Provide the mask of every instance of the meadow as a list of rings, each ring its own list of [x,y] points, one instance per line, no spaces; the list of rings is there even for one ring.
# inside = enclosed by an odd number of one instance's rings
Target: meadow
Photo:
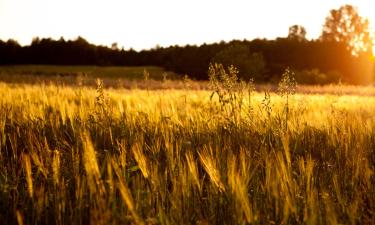
[[[107,87],[124,88],[144,88],[146,85],[152,89],[159,88],[163,88],[157,81],[165,81],[164,88],[170,88],[169,83],[177,83],[173,81],[179,77],[174,73],[167,71],[160,67],[152,66],[133,67],[117,66],[108,67],[94,66],[41,65],[11,65],[7,66],[0,66],[0,82],[23,84],[42,84],[40,83],[50,84],[76,86],[78,85],[96,87],[96,81],[98,78],[104,81]],[[145,76],[147,76],[147,81],[145,81]]]
[[[99,80],[96,87],[77,85],[73,86],[52,84],[14,84],[0,83],[0,136],[0,224],[289,224],[375,224],[375,99],[372,88],[367,94],[346,94],[345,86],[320,88],[334,89],[335,93],[308,94],[304,92],[295,92],[293,82],[287,79],[281,82],[277,92],[257,91],[252,83],[238,83],[230,70],[226,76],[215,76],[215,72],[222,73],[219,68],[212,68],[210,89],[204,90],[194,90],[187,79],[181,88],[156,90],[144,89],[107,88],[106,83]]]
[[[152,66],[133,67],[115,66],[109,67],[111,66],[79,66],[57,65],[10,65],[8,66],[0,66],[0,72],[3,76],[2,77],[6,74],[14,76],[15,75],[21,75],[33,77],[38,76],[50,76],[69,77],[73,77],[77,76],[82,75],[89,77],[100,78],[116,78],[139,79],[143,79],[142,75],[144,70],[147,70],[150,74],[150,79],[162,79],[164,73],[169,75],[169,79],[176,77],[172,72],[169,72],[160,67]]]

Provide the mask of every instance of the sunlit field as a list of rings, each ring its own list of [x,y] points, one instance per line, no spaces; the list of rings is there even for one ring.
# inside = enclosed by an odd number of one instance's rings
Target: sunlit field
[[[78,84],[88,86],[95,86],[95,82],[97,78],[104,80],[107,86],[120,87],[133,87],[136,82],[134,81],[144,80],[144,72],[149,75],[148,80],[161,80],[166,79],[171,80],[177,77],[175,73],[167,71],[160,67],[152,66],[133,67],[117,66],[108,67],[94,66],[73,66],[39,65],[9,65],[7,66],[0,66],[0,81],[8,83],[22,83],[29,84],[52,83],[62,85],[76,85]]]
[[[188,84],[179,90],[111,89],[100,83],[97,88],[81,86],[64,86],[52,84],[0,84],[0,201],[0,224],[255,224],[373,224],[375,217],[375,97],[368,95],[345,95],[345,87],[335,87],[343,92],[332,94],[315,94],[267,92],[255,92],[251,86],[246,86],[239,90],[223,92],[218,91],[212,96],[213,90],[191,90]]]
[[[375,225],[375,4],[371,0],[297,1],[228,1],[175,1],[169,0],[141,1],[0,0],[0,225],[251,225]]]

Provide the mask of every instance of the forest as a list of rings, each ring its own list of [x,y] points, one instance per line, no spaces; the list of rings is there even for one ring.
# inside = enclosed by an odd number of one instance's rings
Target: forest
[[[36,64],[47,65],[89,65],[112,66],[161,66],[168,70],[181,74],[186,74],[190,77],[199,80],[208,80],[207,71],[208,65],[216,58],[226,61],[234,60],[234,64],[238,61],[242,65],[237,65],[243,73],[248,72],[252,74],[240,74],[244,79],[252,77],[259,82],[271,82],[279,78],[284,68],[289,67],[299,71],[301,76],[300,83],[313,84],[322,84],[340,81],[351,83],[365,83],[369,78],[359,77],[360,71],[360,66],[367,63],[372,63],[367,54],[355,57],[344,43],[315,40],[310,41],[306,40],[302,41],[286,38],[279,38],[275,40],[257,39],[250,41],[245,40],[241,41],[222,42],[213,44],[205,44],[198,46],[189,45],[183,46],[175,46],[145,50],[139,52],[132,50],[114,49],[103,46],[98,46],[88,43],[84,38],[80,37],[75,40],[34,39],[30,46],[21,46],[15,41],[0,42],[0,65]],[[235,58],[227,59],[225,58],[235,54]]]

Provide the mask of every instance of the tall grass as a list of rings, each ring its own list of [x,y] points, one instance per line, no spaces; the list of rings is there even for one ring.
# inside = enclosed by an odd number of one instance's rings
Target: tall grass
[[[296,94],[288,96],[288,118],[285,117],[285,97],[274,93],[242,92],[219,92],[233,99],[223,105],[216,95],[210,98],[212,93],[208,91],[178,90],[151,91],[78,87],[64,87],[52,85],[8,85],[0,82],[0,155],[0,224],[373,224],[375,220],[375,97],[365,96],[312,95]]]

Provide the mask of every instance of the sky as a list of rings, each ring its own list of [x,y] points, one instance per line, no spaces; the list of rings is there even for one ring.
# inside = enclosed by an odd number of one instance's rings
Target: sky
[[[308,39],[318,38],[326,17],[331,9],[336,9],[345,4],[350,4],[358,7],[360,15],[367,17],[375,24],[375,0],[369,0],[266,0],[100,0],[0,0],[0,40],[16,39],[22,45],[29,45],[34,37],[44,37],[72,39],[81,36],[91,43],[109,46],[115,42],[126,49],[132,48],[136,50],[153,48],[158,45],[163,46],[210,43],[223,41],[263,38],[271,39],[287,36],[289,26],[296,24],[306,27]]]

